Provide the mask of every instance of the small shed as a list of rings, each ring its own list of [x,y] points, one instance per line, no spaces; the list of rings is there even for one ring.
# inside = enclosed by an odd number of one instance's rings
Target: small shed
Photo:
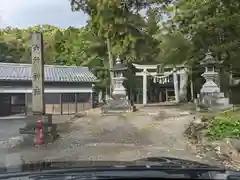
[[[93,86],[97,79],[91,71],[86,67],[69,66],[49,65],[45,65],[44,68],[45,73],[44,88],[45,112],[48,114],[76,114],[74,113],[84,110],[93,108],[93,100],[92,96],[94,91]],[[0,63],[0,115],[18,114],[19,113],[32,114],[32,76],[31,69],[32,65],[30,64],[4,63]]]

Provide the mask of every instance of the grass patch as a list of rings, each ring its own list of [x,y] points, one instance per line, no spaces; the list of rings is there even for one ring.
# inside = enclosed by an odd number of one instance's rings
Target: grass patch
[[[240,108],[233,110],[232,109],[222,112],[216,115],[209,123],[208,127],[207,136],[211,138],[211,139],[218,140],[226,138],[240,138]]]

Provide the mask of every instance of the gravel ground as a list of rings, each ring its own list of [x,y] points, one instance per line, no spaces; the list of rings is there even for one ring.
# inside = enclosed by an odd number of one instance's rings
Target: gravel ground
[[[188,147],[188,143],[183,136],[184,131],[193,117],[192,115],[177,108],[171,107],[150,107],[148,108],[141,108],[138,112],[130,113],[126,115],[102,116],[97,113],[88,113],[88,116],[75,119],[74,121],[68,122],[64,122],[59,125],[60,138],[59,139],[43,148],[18,147],[12,148],[8,148],[7,152],[9,156],[18,154],[17,155],[27,162],[46,160],[59,161],[101,160],[115,160],[128,161],[140,158],[152,156],[168,156],[214,164],[218,163],[211,160],[198,158],[194,152]]]

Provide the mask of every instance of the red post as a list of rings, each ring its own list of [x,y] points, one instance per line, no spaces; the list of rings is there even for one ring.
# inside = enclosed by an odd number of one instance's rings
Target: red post
[[[36,123],[35,136],[35,144],[38,145],[43,145],[44,143],[43,127],[43,121],[42,120],[38,120]]]

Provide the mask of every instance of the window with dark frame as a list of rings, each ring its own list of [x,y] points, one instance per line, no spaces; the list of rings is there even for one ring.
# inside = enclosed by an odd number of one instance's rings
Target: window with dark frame
[[[77,96],[77,101],[78,103],[82,103],[89,102],[90,98],[90,93],[78,93]]]
[[[60,104],[60,93],[45,93],[44,96],[44,103],[47,104]]]
[[[61,97],[62,103],[75,103],[75,94],[73,93],[68,93],[66,94],[62,94]]]

